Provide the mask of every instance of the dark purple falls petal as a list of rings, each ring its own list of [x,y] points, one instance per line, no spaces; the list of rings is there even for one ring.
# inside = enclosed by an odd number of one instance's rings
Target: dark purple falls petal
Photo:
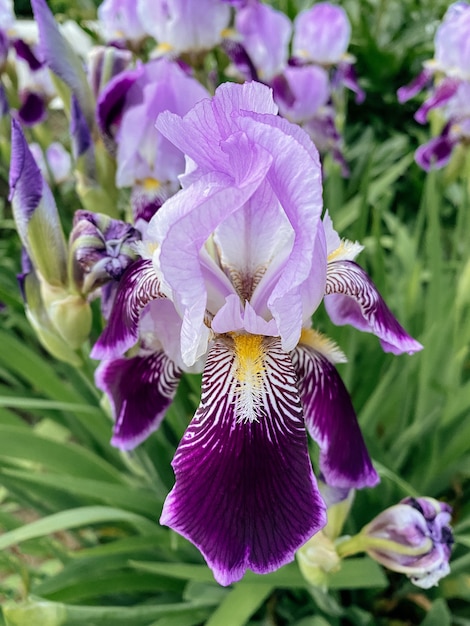
[[[134,448],[143,441],[154,431],[158,428],[166,412],[174,397],[181,375],[180,369],[161,351],[147,356],[138,356],[130,358],[121,358],[102,362],[96,372],[95,379],[97,387],[107,394],[111,403],[115,423],[113,435],[111,442],[114,446],[127,450]]]
[[[214,343],[209,353],[203,376],[201,403],[177,450],[172,464],[176,475],[176,484],[166,500],[160,522],[171,527],[196,545],[213,571],[215,579],[224,586],[241,579],[248,567],[256,573],[268,573],[293,560],[296,550],[326,524],[325,506],[317,487],[308,452],[302,409],[296,385],[296,377],[289,355],[283,351],[278,338],[247,336],[260,339],[258,358],[251,359],[253,353],[237,351],[237,338],[223,337]]]
[[[415,153],[415,161],[420,167],[426,171],[433,169],[439,169],[445,166],[450,160],[453,150],[458,140],[450,138],[450,124],[447,124],[440,136],[433,138],[428,142],[417,149]]]
[[[95,359],[112,359],[122,355],[137,342],[139,334],[139,322],[142,311],[149,302],[158,298],[165,297],[160,290],[160,283],[153,267],[152,260],[137,260],[127,268],[120,281],[114,301],[113,308],[106,327],[95,344],[91,352],[91,357]]]
[[[41,94],[32,92],[25,92],[20,95],[21,103],[19,110],[18,108],[17,117],[21,123],[26,126],[32,126],[39,123],[45,119],[47,114],[47,110],[45,97]]]
[[[383,350],[398,355],[406,352],[411,354],[422,349],[422,345],[406,333],[385,303],[371,279],[363,269],[353,261],[342,260],[328,263],[326,289],[324,302],[327,312],[334,324],[339,325],[349,324],[360,330],[375,334],[379,339]]]
[[[298,377],[299,394],[304,408],[305,422],[310,434],[320,447],[320,469],[327,484],[333,487],[349,489],[371,487],[379,483],[379,478],[373,466],[365,445],[349,394],[335,367],[324,355],[307,345],[299,344],[291,354],[294,367]]]

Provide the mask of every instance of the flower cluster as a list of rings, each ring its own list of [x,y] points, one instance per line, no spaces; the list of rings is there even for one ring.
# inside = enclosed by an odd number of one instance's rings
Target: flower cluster
[[[458,0],[449,7],[435,35],[435,57],[424,64],[424,68],[420,75],[408,86],[399,89],[398,98],[400,102],[405,102],[427,87],[429,92],[425,101],[415,114],[415,120],[424,125],[432,111],[439,112],[442,121],[440,134],[418,148],[415,157],[418,164],[425,170],[444,167],[450,160],[454,147],[460,144],[467,145],[470,139],[470,3]]]
[[[293,26],[285,15],[256,0],[205,0],[197,5],[186,2],[105,0],[98,15],[106,44],[92,49],[86,69],[58,28],[44,0],[31,0],[39,30],[41,57],[71,91],[65,107],[69,116],[71,161],[82,207],[75,212],[68,242],[47,180],[58,182],[70,173],[53,164],[53,151],[46,152],[46,164],[40,167],[42,152],[29,147],[17,115],[12,116],[10,194],[16,226],[24,249],[24,268],[20,278],[27,314],[43,345],[57,358],[79,366],[80,351],[91,334],[91,300],[100,297],[104,328],[90,354],[98,361],[95,384],[107,396],[114,424],[111,443],[125,451],[135,448],[160,426],[183,376],[202,372],[201,401],[177,448],[172,464],[176,481],[164,504],[160,521],[196,544],[221,585],[240,580],[248,568],[258,573],[267,573],[294,559],[297,550],[326,525],[327,494],[374,486],[380,481],[366,447],[349,394],[335,366],[347,359],[339,347],[316,328],[314,315],[322,303],[334,325],[349,325],[376,336],[385,352],[413,354],[423,348],[397,321],[370,278],[355,260],[363,246],[340,238],[322,201],[322,172],[319,151],[328,148],[343,163],[334,105],[344,85],[362,95],[353,76],[353,59],[346,54],[351,30],[342,8],[322,2],[298,15]],[[212,75],[200,82],[206,51],[221,44],[246,83],[223,82],[210,94],[217,81]],[[319,474],[327,492],[320,492],[309,454],[307,432],[319,447]],[[150,58],[137,58],[143,39],[150,34],[158,43]],[[122,188],[130,189],[125,220],[116,207]],[[427,511],[423,514],[430,529],[438,523]],[[441,562],[446,564],[450,552],[443,550]]]

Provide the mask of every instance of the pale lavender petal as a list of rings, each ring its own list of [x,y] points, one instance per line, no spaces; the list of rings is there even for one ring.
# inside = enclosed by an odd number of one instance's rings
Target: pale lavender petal
[[[441,135],[432,139],[428,142],[417,149],[415,155],[415,160],[420,167],[426,171],[430,171],[432,169],[440,169],[446,165],[450,160],[454,146],[456,145],[457,141],[451,138],[448,132],[449,128],[448,125]]]
[[[298,378],[299,394],[303,405],[306,425],[310,434],[320,447],[320,469],[327,484],[334,487],[351,489],[356,488],[372,487],[379,482],[379,478],[373,466],[365,445],[349,394],[336,369],[326,356],[308,345],[300,343],[292,353],[292,359]]]
[[[346,13],[342,7],[333,5],[327,2],[321,2],[316,4],[311,8],[299,13],[294,22],[294,34],[292,47],[294,56],[303,57],[316,63],[328,65],[339,62],[346,51],[349,44],[351,32],[351,26]]]
[[[177,483],[166,500],[160,522],[168,525],[191,541],[200,549],[220,584],[227,585],[242,578],[248,567],[257,573],[267,573],[293,560],[295,551],[325,524],[325,507],[318,490],[309,459],[301,406],[296,386],[296,378],[289,356],[282,350],[278,339],[244,336],[237,345],[231,338],[217,340],[211,349],[203,375],[201,403],[176,452],[173,462]]]
[[[288,54],[288,49],[292,28],[292,24],[286,15],[261,2],[253,2],[238,10],[235,19],[235,28],[241,36],[244,48],[256,68],[258,76],[263,82],[268,82],[286,66]]]
[[[373,333],[379,338],[384,351],[399,354],[406,352],[411,354],[422,349],[422,345],[406,333],[387,306],[369,277],[363,269],[353,261],[342,260],[328,263],[325,301],[325,306],[330,317],[335,324],[340,325],[350,324],[360,330]]]
[[[152,260],[138,260],[130,265],[121,278],[114,302],[113,308],[107,326],[95,344],[91,352],[91,357],[95,359],[111,359],[120,356],[135,344],[139,335],[139,320],[142,312],[148,303],[157,298],[164,297],[160,289],[160,282],[154,270]]]
[[[138,12],[140,20],[147,32],[155,38],[159,44],[163,44],[171,50],[177,53],[210,49],[222,41],[222,31],[228,26],[230,18],[230,7],[219,0],[199,0],[195,2],[191,0],[173,0],[169,2],[165,0],[138,0]]]
[[[94,125],[94,101],[82,63],[69,43],[61,33],[52,13],[45,0],[31,0],[31,4],[38,27],[40,40],[40,49],[43,57],[52,71],[67,84],[77,99],[90,128]]]
[[[102,362],[96,371],[95,380],[97,387],[107,394],[111,404],[115,424],[111,444],[126,451],[136,447],[158,428],[175,395],[181,374],[172,361],[161,351],[153,354],[124,358]]]
[[[408,85],[402,87],[397,90],[397,98],[400,103],[405,103],[419,93],[430,81],[432,77],[432,71],[425,69]]]
[[[98,8],[98,17],[99,23],[103,30],[104,36],[107,41],[113,40],[126,39],[130,41],[138,42],[145,37],[146,33],[144,27],[139,18],[137,11],[137,2],[134,0],[104,0]]]
[[[55,182],[58,183],[64,182],[70,175],[71,171],[71,157],[68,151],[64,147],[63,145],[57,142],[53,142],[46,148],[46,159],[52,173]]]
[[[275,101],[279,106],[280,113],[292,121],[299,123],[306,121],[317,113],[318,109],[326,104],[330,96],[329,79],[327,72],[322,68],[315,65],[304,65],[300,66],[289,66],[284,71],[282,77],[277,77],[273,84]]]
[[[470,40],[469,36],[470,28],[470,5],[465,2],[454,2],[449,7],[442,22],[438,28],[435,37],[435,58],[438,68],[449,75],[456,76],[465,80],[470,79]]]
[[[416,121],[422,124],[426,122],[429,111],[442,106],[448,103],[450,99],[454,96],[458,89],[460,83],[461,82],[455,79],[445,78],[437,87],[431,95],[423,104],[414,115]]]

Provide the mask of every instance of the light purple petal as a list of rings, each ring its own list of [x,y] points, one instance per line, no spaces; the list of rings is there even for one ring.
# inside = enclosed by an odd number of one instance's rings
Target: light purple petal
[[[467,80],[470,78],[470,40],[469,36],[470,28],[470,5],[465,2],[454,2],[449,7],[439,28],[437,29],[435,37],[435,58],[438,68],[448,74]]]
[[[160,289],[160,282],[154,270],[152,260],[139,260],[129,266],[120,280],[108,324],[91,351],[91,357],[95,359],[111,359],[120,356],[135,344],[139,335],[139,320],[142,312],[148,303],[157,298],[164,297]]]
[[[107,41],[123,39],[138,42],[145,37],[146,33],[137,13],[137,4],[136,0],[104,0],[98,8],[98,20],[104,32],[104,36]]]
[[[45,0],[31,0],[31,4],[38,27],[40,40],[40,49],[43,57],[52,71],[67,84],[77,99],[90,128],[94,125],[94,100],[81,61],[74,51],[69,43],[61,33],[52,13]]]
[[[124,450],[131,449],[138,445],[159,427],[167,409],[174,398],[181,374],[172,361],[162,351],[146,356],[136,356],[128,359],[124,358],[102,362],[96,371],[95,378],[97,387],[106,393],[110,399],[115,424],[111,444]]]
[[[230,7],[219,0],[172,0],[138,0],[138,12],[140,20],[147,32],[155,38],[159,44],[164,44],[177,53],[210,49],[219,43],[222,38],[222,31],[228,26],[230,18]]]
[[[278,77],[273,84],[276,103],[279,105],[280,113],[292,121],[299,123],[306,121],[317,113],[318,109],[326,104],[330,96],[329,79],[327,72],[322,68],[315,65],[303,65],[299,66],[290,66],[285,69],[282,77]]]
[[[294,56],[303,57],[317,63],[327,65],[337,63],[345,53],[349,44],[351,28],[347,15],[343,8],[331,4],[327,2],[321,2],[316,4],[311,8],[299,13],[294,22],[294,34],[292,47]]]
[[[306,425],[310,434],[320,447],[320,469],[327,484],[334,487],[351,489],[356,488],[372,487],[379,482],[379,478],[373,466],[365,445],[348,392],[334,366],[327,357],[308,345],[300,343],[292,353],[293,364],[299,380],[298,387],[304,411]]]
[[[286,66],[288,54],[288,49],[292,28],[292,24],[286,15],[261,2],[253,2],[238,10],[235,19],[235,27],[242,38],[242,43],[251,60],[256,68],[259,77],[263,82],[268,82]]]
[[[431,95],[416,112],[414,117],[416,121],[423,125],[426,122],[429,111],[442,106],[448,103],[450,99],[454,96],[458,89],[460,83],[461,82],[455,79],[445,78],[437,87]]]
[[[373,333],[379,338],[384,351],[398,354],[407,353],[411,354],[422,349],[422,345],[406,333],[387,306],[371,280],[363,269],[353,261],[342,260],[328,263],[325,302],[325,306],[329,316],[336,325],[350,324],[360,330]]]
[[[294,559],[295,551],[325,524],[325,506],[320,497],[309,459],[301,407],[296,386],[296,378],[289,356],[282,350],[278,339],[244,336],[239,345],[229,338],[217,341],[211,349],[203,375],[201,403],[176,452],[173,462],[177,483],[166,500],[160,521],[189,539],[200,549],[220,584],[227,585],[242,578],[247,568],[259,573],[267,573]]]

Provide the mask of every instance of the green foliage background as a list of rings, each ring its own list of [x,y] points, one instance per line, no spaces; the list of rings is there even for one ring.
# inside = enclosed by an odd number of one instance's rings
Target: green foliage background
[[[163,427],[133,453],[121,453],[109,445],[111,423],[92,382],[94,363],[84,354],[80,371],[55,361],[42,350],[25,318],[15,276],[19,271],[19,246],[6,196],[8,164],[5,151],[0,166],[1,211],[0,270],[0,380],[0,588],[4,611],[0,623],[10,626],[108,625],[145,626],[243,626],[341,626],[470,625],[470,420],[470,200],[470,158],[464,150],[457,152],[448,169],[427,175],[412,161],[415,148],[430,137],[430,128],[418,126],[412,118],[419,101],[398,105],[395,89],[409,82],[420,70],[422,61],[433,56],[433,33],[449,2],[408,0],[344,0],[353,28],[351,51],[357,58],[357,71],[368,98],[358,107],[350,97],[344,129],[351,176],[345,181],[330,158],[325,161],[325,203],[339,233],[366,245],[359,261],[367,269],[401,324],[426,347],[422,354],[396,357],[382,352],[376,338],[351,329],[333,327],[322,310],[315,315],[316,325],[337,341],[350,359],[339,368],[352,396],[367,444],[383,480],[377,488],[358,493],[346,531],[353,534],[378,513],[407,495],[425,495],[447,500],[454,508],[455,545],[450,576],[428,592],[415,588],[402,576],[384,572],[368,558],[346,560],[342,570],[332,578],[329,591],[311,588],[303,580],[295,563],[265,577],[250,574],[229,589],[218,587],[195,547],[158,524],[160,509],[174,479],[169,462],[199,399],[199,379],[185,378]],[[56,11],[75,18],[88,17],[89,3],[50,2]],[[56,190],[66,224],[79,204],[73,190]],[[287,0],[276,4],[292,17],[304,3]],[[97,314],[95,335],[100,332]]]

